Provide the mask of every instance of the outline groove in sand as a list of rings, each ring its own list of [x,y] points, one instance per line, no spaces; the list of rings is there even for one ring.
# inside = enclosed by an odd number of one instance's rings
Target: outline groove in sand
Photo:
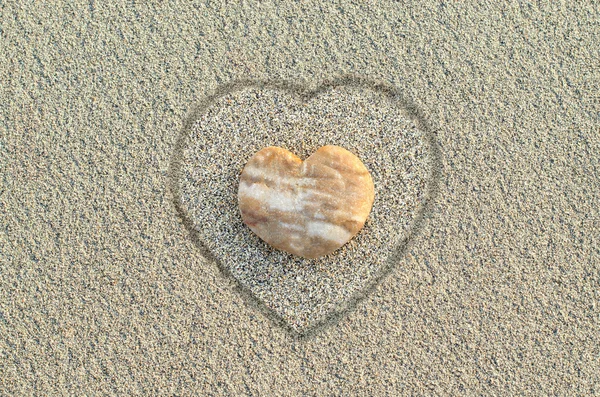
[[[427,215],[431,211],[437,192],[441,169],[441,154],[433,132],[425,118],[412,103],[403,98],[400,91],[392,86],[361,77],[347,76],[325,81],[315,89],[281,80],[262,81],[256,80],[237,81],[220,86],[210,95],[202,99],[188,115],[176,142],[169,168],[169,186],[176,212],[195,244],[209,261],[216,264],[221,272],[248,304],[260,311],[273,322],[287,331],[294,337],[300,339],[308,338],[327,327],[336,323],[355,308],[357,304],[367,297],[373,290],[392,270],[405,253],[408,246],[420,231]],[[410,226],[404,233],[404,237],[393,249],[385,263],[363,288],[357,291],[347,300],[325,315],[318,321],[300,330],[293,327],[280,315],[254,294],[252,290],[237,279],[230,269],[226,266],[208,249],[187,210],[183,200],[181,181],[184,164],[184,152],[189,143],[189,139],[196,121],[221,97],[248,88],[283,91],[299,98],[303,103],[315,98],[320,94],[339,87],[348,87],[371,90],[394,101],[423,133],[423,138],[429,162],[424,193]]]

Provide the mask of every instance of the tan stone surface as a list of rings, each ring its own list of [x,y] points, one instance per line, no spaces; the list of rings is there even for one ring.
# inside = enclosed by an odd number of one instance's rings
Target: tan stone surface
[[[304,161],[289,151],[278,147],[268,147],[258,151],[248,162],[241,173],[239,188],[239,203],[243,221],[255,233],[266,242],[276,248],[306,258],[315,258],[332,253],[346,243],[361,230],[373,205],[374,197],[374,184],[369,172],[360,159],[346,149],[332,145],[322,147]]]

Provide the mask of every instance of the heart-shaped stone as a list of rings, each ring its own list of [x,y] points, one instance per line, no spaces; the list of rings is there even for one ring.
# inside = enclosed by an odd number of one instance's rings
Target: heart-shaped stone
[[[372,290],[393,268],[400,264],[407,245],[419,228],[432,197],[439,167],[433,136],[414,106],[407,104],[393,87],[355,78],[342,78],[313,89],[287,82],[238,82],[220,87],[201,102],[188,118],[176,146],[170,169],[170,185],[177,211],[193,240],[204,256],[234,282],[242,296],[276,323],[296,335],[307,336],[341,318]],[[265,147],[278,146],[306,160],[325,145],[339,146],[355,154],[368,169],[376,189],[373,205],[362,230],[332,254],[308,259],[271,247],[249,229],[241,217],[238,195],[241,173],[251,157]],[[400,267],[405,279],[418,278],[425,269]]]
[[[306,258],[313,259],[333,252],[345,244],[362,229],[372,207],[374,199],[374,184],[369,172],[360,159],[346,149],[332,145],[322,147],[304,161],[289,151],[278,147],[268,147],[259,151],[248,161],[241,174],[238,195],[240,209],[244,223],[265,242],[278,249]]]

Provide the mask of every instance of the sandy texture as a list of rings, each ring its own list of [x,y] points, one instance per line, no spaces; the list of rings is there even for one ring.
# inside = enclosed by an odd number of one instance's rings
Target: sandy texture
[[[589,2],[482,2],[458,5],[448,2],[383,2],[363,6],[358,1],[242,2],[236,6],[215,2],[83,2],[25,5],[12,1],[0,4],[0,380],[0,395],[200,395],[204,396],[589,395],[600,394],[600,241],[600,98],[600,10]],[[169,186],[169,165],[188,116],[208,93],[239,78],[282,79],[311,87],[348,73],[382,81],[399,89],[430,122],[441,151],[439,194],[422,229],[388,276],[355,308],[311,338],[297,339],[238,293],[238,287],[204,256],[179,216]]]
[[[276,83],[236,84],[213,97],[190,118],[191,127],[183,132],[182,150],[174,155],[180,164],[173,181],[185,222],[190,222],[192,230],[225,273],[239,282],[241,287],[269,309],[276,323],[281,322],[295,334],[303,335],[334,317],[339,317],[381,279],[397,261],[408,239],[414,237],[417,217],[422,215],[428,182],[431,191],[432,178],[439,178],[432,168],[426,135],[430,133],[423,121],[410,112],[401,98],[395,98],[394,93],[370,88],[367,81],[348,79],[323,88],[308,98],[303,97],[303,86],[277,88]],[[376,198],[366,226],[353,240],[331,255],[312,260],[304,259],[272,249],[243,224],[238,204],[239,175],[250,157],[262,148],[279,145],[305,159],[319,148],[329,144],[341,146],[359,156],[371,174],[376,188]]]

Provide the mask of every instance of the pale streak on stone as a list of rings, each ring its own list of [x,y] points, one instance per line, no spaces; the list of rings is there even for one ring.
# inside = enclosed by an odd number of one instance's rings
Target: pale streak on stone
[[[289,184],[297,184],[300,186],[307,186],[305,185],[315,186],[317,182],[311,178],[284,177],[273,175],[267,175],[261,170],[256,167],[248,167],[243,170],[249,175],[254,178],[260,178],[264,182],[276,182],[279,187],[282,183]]]
[[[340,226],[326,222],[314,221],[307,224],[307,231],[308,235],[320,237],[320,238],[334,241],[340,244],[344,244],[346,242],[352,237],[352,233]]]
[[[299,231],[304,231],[304,227],[300,225],[281,222],[280,221],[279,226],[289,229]],[[297,235],[292,235],[295,236]]]
[[[371,209],[374,199],[374,187],[372,179],[362,162],[350,152],[337,146],[324,146],[304,161],[285,149],[274,147],[262,149],[249,160],[241,174],[238,195],[242,219],[259,237],[276,248],[307,258],[314,258],[331,253],[339,248],[352,238],[362,228]]]
[[[303,208],[303,202],[299,201],[298,197],[294,197],[288,193],[271,189],[262,184],[257,183],[251,184],[244,183],[240,185],[239,194],[243,196],[261,201],[266,202],[270,209],[285,211],[301,211]]]

